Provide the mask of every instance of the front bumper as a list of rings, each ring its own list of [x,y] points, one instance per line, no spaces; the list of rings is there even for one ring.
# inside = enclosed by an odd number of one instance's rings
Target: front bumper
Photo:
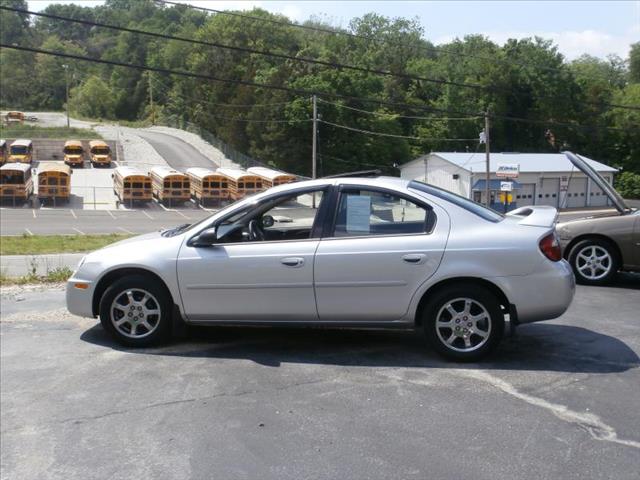
[[[553,262],[544,260],[536,271],[528,275],[521,276],[495,277],[491,280],[502,289],[510,303],[514,305],[517,312],[517,319],[519,324],[553,319],[562,315],[569,307],[574,297],[575,291],[575,279],[570,265],[565,261]]]
[[[66,288],[66,299],[67,309],[71,314],[83,317],[87,317],[94,318],[92,303],[94,287],[93,283],[79,278],[72,277],[67,281]],[[79,288],[78,285],[86,285],[86,288]]]

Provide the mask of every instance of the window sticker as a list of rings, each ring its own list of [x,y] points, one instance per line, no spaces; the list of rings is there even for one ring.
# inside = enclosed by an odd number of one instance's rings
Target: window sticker
[[[371,196],[365,196],[349,195],[347,198],[347,209],[346,228],[347,232],[368,233],[370,232]]]

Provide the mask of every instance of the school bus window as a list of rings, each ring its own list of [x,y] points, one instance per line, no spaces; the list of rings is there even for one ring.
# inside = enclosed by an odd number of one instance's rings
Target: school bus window
[[[130,188],[131,186],[131,182],[127,181],[124,182],[124,187],[126,188]]]
[[[143,184],[142,182],[133,182],[133,188],[142,188]]]
[[[171,188],[182,188],[182,182],[176,181],[178,182],[173,181],[171,185]]]
[[[227,182],[223,182],[220,184],[221,188],[227,188],[227,184],[228,186]]]
[[[169,180],[165,180],[164,183],[164,187],[166,188],[170,188],[170,182]]]
[[[246,188],[255,188],[255,186],[254,182],[248,182],[244,185],[246,185]]]
[[[144,183],[145,187],[146,188],[151,188],[151,182],[146,182]]]

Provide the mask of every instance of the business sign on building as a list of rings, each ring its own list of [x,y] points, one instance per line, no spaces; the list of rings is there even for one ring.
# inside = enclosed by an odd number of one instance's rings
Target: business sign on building
[[[519,175],[519,164],[498,164],[496,172],[496,176],[499,178],[517,178]]]
[[[511,192],[513,189],[513,182],[507,181],[501,181],[500,184],[500,190],[504,192]]]

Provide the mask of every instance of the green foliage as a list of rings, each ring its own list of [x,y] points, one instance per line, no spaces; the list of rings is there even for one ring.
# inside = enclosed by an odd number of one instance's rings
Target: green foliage
[[[346,31],[370,38],[323,34],[279,24],[193,10],[184,5],[164,6],[149,0],[109,0],[93,7],[51,4],[45,10],[50,13],[201,40],[405,74],[477,85],[472,89],[420,80],[338,69],[176,41],[166,41],[147,36],[37,18],[30,25],[25,17],[1,11],[2,40],[110,60],[199,73],[215,77],[355,96],[461,112],[491,112],[496,115],[491,127],[492,151],[553,152],[568,147],[595,159],[624,167],[625,171],[640,172],[640,120],[637,111],[610,108],[603,104],[640,105],[640,43],[633,44],[628,61],[615,56],[604,59],[585,56],[568,63],[551,42],[540,38],[511,39],[501,46],[478,34],[437,46],[426,41],[418,19],[390,18],[371,13],[352,20]],[[72,111],[79,116],[147,124],[152,119],[209,131],[234,148],[272,165],[300,174],[310,174],[312,105],[310,99],[279,91],[67,60],[3,49],[0,53],[0,105],[18,109],[62,109],[65,101],[65,80],[69,81]],[[319,124],[319,174],[378,167],[389,173],[397,173],[392,167],[431,150],[476,150],[477,140],[448,142],[437,138],[476,139],[484,124],[483,119],[423,119],[399,118],[398,113],[411,116],[430,116],[426,110],[404,111],[369,102],[334,102],[376,113],[370,115],[320,101],[319,112],[324,121],[377,132],[420,139],[380,137]],[[255,8],[249,15],[266,19],[286,21],[286,17]],[[543,121],[531,123],[503,120],[500,115]],[[618,130],[577,128],[581,125],[615,126]],[[307,24],[329,28],[322,20],[311,19]],[[545,125],[544,120],[566,123],[571,126]],[[545,134],[550,130],[557,141],[550,145]],[[148,107],[152,85],[154,108]],[[11,1],[24,7],[24,0]]]
[[[82,116],[97,119],[109,119],[114,118],[116,102],[113,89],[103,80],[99,77],[95,76],[91,76],[81,85],[72,90],[70,98],[70,110],[75,113]]]
[[[631,172],[624,172],[616,177],[615,187],[620,194],[625,198],[630,199],[640,199],[640,174],[635,173]]]
[[[0,125],[0,138],[28,138],[68,139],[72,138],[81,140],[86,139],[98,139],[102,138],[98,133],[92,130],[73,127],[69,128],[65,127],[42,127],[31,125],[17,125]]]

